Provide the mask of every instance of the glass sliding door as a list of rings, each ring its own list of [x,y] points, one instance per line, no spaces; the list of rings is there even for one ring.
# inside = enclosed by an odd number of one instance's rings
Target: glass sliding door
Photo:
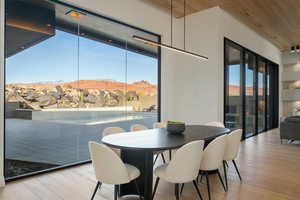
[[[227,43],[225,50],[226,57],[225,58],[225,75],[226,73],[225,79],[226,83],[225,90],[225,123],[226,127],[235,129],[243,127],[242,120],[242,112],[243,114],[242,105],[242,81],[241,77],[242,71],[242,52],[240,48],[235,45],[231,43]]]
[[[258,120],[257,118],[258,126],[258,133],[262,132],[266,130],[266,61],[260,58],[258,61],[258,67],[257,82],[258,86],[257,95],[258,101],[257,114]]]
[[[159,85],[160,73],[160,53],[159,48],[135,41],[132,37],[136,35],[158,42],[161,38],[156,34],[86,11],[56,2],[44,0],[35,1],[13,0],[6,0],[6,15],[5,89],[5,179],[12,179],[58,168],[80,164],[90,161],[88,146],[89,141],[101,141],[103,130],[108,127],[117,126],[129,131],[132,124],[140,123],[150,128],[159,120],[160,110],[158,103],[160,95]]]
[[[249,52],[246,52],[245,55],[245,136],[248,137],[254,135],[256,132],[256,92],[255,94],[256,89],[255,85],[256,79],[256,59],[255,55]]]
[[[268,62],[267,73],[267,128],[270,129],[277,128],[278,126],[278,119],[279,115],[278,106],[278,65],[274,63],[270,62]]]
[[[225,126],[232,129],[241,128],[243,129],[243,139],[271,129],[278,127],[278,109],[279,104],[278,97],[278,65],[262,57],[230,40],[225,38],[224,67],[225,67],[224,76],[224,91],[225,95],[224,100],[224,122]]]

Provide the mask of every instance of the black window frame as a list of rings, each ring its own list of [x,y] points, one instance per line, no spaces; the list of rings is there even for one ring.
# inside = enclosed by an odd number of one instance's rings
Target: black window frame
[[[59,0],[45,0],[45,1],[70,8],[70,10],[75,10],[81,13],[83,13],[113,22],[117,24],[121,25],[143,32],[147,33],[154,36],[158,38],[158,43],[161,43],[161,35],[144,29],[112,18],[96,13],[90,10],[85,9],[63,2]],[[57,167],[47,169],[28,173],[11,177],[4,177],[5,182],[9,182],[18,180],[24,178],[26,178],[59,170],[89,163],[91,163],[91,160],[84,160],[86,161],[81,161]],[[162,47],[158,46],[157,57],[158,64],[157,73],[158,73],[157,86],[158,93],[157,100],[157,115],[158,113],[157,119],[159,123],[161,120],[161,64],[161,48]],[[3,174],[5,174],[6,168],[5,162],[6,148],[6,127],[5,123],[6,115],[5,101],[6,97],[4,92],[4,102],[2,102],[4,105],[4,109],[2,114],[3,118],[4,142],[3,146],[4,150],[3,153],[4,157],[3,162]],[[6,87],[5,82],[6,84],[6,58],[4,61],[4,91],[5,91]],[[7,18],[4,14],[4,36],[5,38],[6,32],[6,26]],[[6,39],[4,38],[4,51],[6,49],[7,43]],[[6,13],[6,6],[4,2],[4,9]],[[3,0],[6,1],[8,0]]]
[[[243,140],[247,138],[255,136],[266,131],[278,128],[279,122],[279,64],[272,61],[243,46],[225,37],[224,38],[224,96],[223,121],[226,125],[227,94],[227,90],[228,86],[227,84],[228,76],[227,63],[228,58],[227,45],[237,49],[241,51],[242,56],[240,77],[241,81],[241,86],[240,91],[242,92],[241,96],[242,106],[242,124],[243,134],[242,138]],[[255,58],[256,67],[254,84],[255,106],[255,132],[251,136],[246,136],[245,129],[245,125],[246,103],[245,105],[246,96],[245,91],[246,93],[245,70],[246,72],[245,61],[245,57],[246,53],[254,54]],[[265,69],[264,84],[265,110],[265,116],[264,114],[265,122],[265,126],[263,131],[258,132],[258,71],[258,63],[260,59],[266,63]],[[270,71],[271,66],[275,70],[273,70],[276,81],[273,80],[272,85],[272,91],[274,94],[272,99],[273,103],[274,112],[272,114],[272,125],[274,126],[269,127],[268,123],[268,96],[267,94],[268,90],[267,79],[267,75]]]

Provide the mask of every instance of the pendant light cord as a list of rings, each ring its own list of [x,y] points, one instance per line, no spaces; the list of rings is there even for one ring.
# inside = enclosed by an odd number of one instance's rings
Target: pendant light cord
[[[184,50],[186,50],[186,0],[184,0]]]
[[[173,45],[173,0],[171,0],[171,14],[170,12],[171,16],[171,48]]]

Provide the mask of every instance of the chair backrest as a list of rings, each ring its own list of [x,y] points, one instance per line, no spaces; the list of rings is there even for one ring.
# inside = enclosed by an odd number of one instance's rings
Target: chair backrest
[[[99,144],[95,142],[89,142],[89,149],[93,167],[95,172],[96,178],[99,182],[109,184],[121,184],[128,183],[130,180],[129,175],[127,169],[122,161],[116,153],[104,144]]]
[[[166,126],[166,124],[161,122],[156,122],[153,124],[153,128],[165,128]]]
[[[113,134],[117,134],[126,132],[125,130],[119,127],[108,127],[103,130],[102,135],[103,137],[106,136]]]
[[[145,130],[149,129],[145,126],[140,124],[135,124],[131,126],[130,130],[133,131],[139,131]]]
[[[239,150],[241,141],[242,133],[242,129],[238,129],[238,130],[233,131],[229,134],[227,136],[227,143],[225,152],[224,156],[224,160],[229,160],[227,161],[233,160],[237,157]]]
[[[225,127],[223,123],[222,122],[212,121],[213,122],[209,122],[204,125],[210,126],[213,126],[223,128]]]
[[[227,139],[227,134],[218,137],[208,144],[208,146],[204,149],[203,158],[201,163],[200,170],[215,170],[219,168],[222,164],[226,147]]]
[[[189,182],[196,179],[197,175],[198,176],[200,165],[202,158],[204,145],[204,141],[200,140],[196,141],[194,141],[183,146],[177,150],[169,164],[166,170],[168,181],[170,181],[174,183],[182,183]]]

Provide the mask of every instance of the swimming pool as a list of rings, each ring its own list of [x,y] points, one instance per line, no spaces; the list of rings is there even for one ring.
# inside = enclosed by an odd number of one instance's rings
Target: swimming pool
[[[32,120],[38,120],[49,121],[57,123],[77,124],[86,125],[94,125],[115,122],[132,120],[145,119],[157,119],[158,115],[157,112],[138,112],[130,111],[128,112],[120,111],[72,111],[52,111],[32,112]]]

